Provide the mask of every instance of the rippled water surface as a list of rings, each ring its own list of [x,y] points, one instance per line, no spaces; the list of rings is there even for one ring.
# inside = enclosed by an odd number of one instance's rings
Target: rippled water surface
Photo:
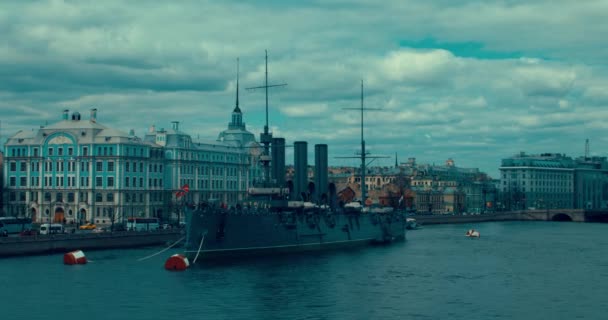
[[[63,266],[61,254],[55,255],[0,259],[0,319],[61,319],[73,317],[95,319],[466,319],[608,319],[608,224],[592,224],[541,222],[501,222],[472,225],[439,225],[408,232],[407,242],[385,247],[371,247],[352,251],[285,257],[219,265],[196,266],[184,272],[168,272],[163,269],[164,262],[175,250],[144,261],[137,261],[161,248],[85,252],[91,263],[81,266]],[[482,232],[479,239],[466,238],[464,234],[471,226]]]

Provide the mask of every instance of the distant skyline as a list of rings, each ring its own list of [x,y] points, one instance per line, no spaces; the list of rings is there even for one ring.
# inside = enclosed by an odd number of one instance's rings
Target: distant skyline
[[[391,157],[375,161],[373,165],[392,166],[396,151],[401,163],[414,156],[419,163],[442,164],[451,157],[459,167],[476,167],[497,179],[500,160],[518,153],[564,153],[571,157],[583,156],[586,138],[590,138],[590,155],[608,156],[608,49],[606,45],[608,1],[539,0],[472,1],[370,1],[181,1],[177,2],[115,1],[1,1],[0,5],[0,29],[4,38],[0,46],[0,113],[2,142],[19,130],[28,130],[60,120],[63,108],[79,112],[88,120],[89,108],[98,108],[98,122],[142,137],[151,125],[170,129],[172,121],[180,121],[180,128],[195,139],[214,140],[226,127],[235,104],[236,58],[240,58],[240,106],[249,130],[258,136],[264,125],[264,91],[248,91],[243,89],[264,84],[264,49],[269,51],[269,82],[289,85],[269,90],[270,125],[274,134],[290,141],[307,140],[311,154],[315,143],[328,143],[330,165],[358,166],[358,161],[333,157],[352,155],[359,147],[359,113],[342,109],[360,106],[360,80],[365,84],[365,106],[384,110],[366,113],[365,139],[372,153]],[[293,163],[291,150],[287,151],[287,163]]]

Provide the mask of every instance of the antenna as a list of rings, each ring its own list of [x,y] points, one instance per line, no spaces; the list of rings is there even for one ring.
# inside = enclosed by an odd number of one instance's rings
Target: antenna
[[[239,58],[237,58],[237,75],[236,92],[236,109],[239,109]]]
[[[264,179],[267,183],[271,180],[269,178],[270,152],[269,150],[273,134],[269,133],[268,116],[268,88],[286,86],[286,83],[278,84],[268,84],[268,57],[267,50],[265,50],[265,84],[261,86],[246,88],[248,90],[265,89],[265,121],[264,132],[260,135],[260,139],[264,147],[264,151],[262,156],[260,158],[264,168]]]
[[[587,137],[585,144],[585,160],[588,160],[589,158],[589,152],[590,154],[589,146],[589,140]]]
[[[361,121],[361,151],[360,156],[356,157],[338,157],[341,158],[361,158],[361,182],[362,198],[363,204],[367,197],[365,178],[366,170],[366,158],[374,159],[383,158],[389,158],[385,156],[369,156],[369,153],[365,151],[364,128],[364,111],[383,110],[379,108],[364,108],[364,93],[363,80],[361,80],[361,106],[358,108],[343,108],[343,110],[355,110],[360,111]]]

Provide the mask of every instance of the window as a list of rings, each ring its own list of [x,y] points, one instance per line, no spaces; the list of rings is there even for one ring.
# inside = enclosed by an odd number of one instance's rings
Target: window
[[[107,187],[114,187],[114,177],[108,177],[107,180]]]
[[[145,171],[143,169],[143,163],[144,162],[140,163],[140,170],[139,168],[140,172],[141,172]]]
[[[12,176],[13,177],[10,177],[9,181],[9,185],[12,186],[16,186],[16,177]]]
[[[102,194],[100,193],[96,193],[96,196],[95,201],[97,202],[101,202],[103,201]]]
[[[113,161],[109,161],[107,164],[107,171],[113,172],[114,170],[114,163]]]
[[[48,155],[51,156],[53,155],[53,148],[48,148]]]
[[[100,176],[96,177],[96,182],[95,186],[97,187],[101,187],[102,185],[102,177],[98,177]]]
[[[67,200],[70,203],[74,202],[74,193],[68,193]]]
[[[128,172],[130,171],[130,164],[129,162],[125,162],[125,171]]]
[[[114,194],[112,193],[108,193],[106,196],[106,201],[109,202],[113,202],[114,200]]]
[[[97,172],[102,171],[103,165],[102,161],[97,161],[96,164],[96,170],[99,171]]]
[[[63,148],[59,147],[58,150],[58,155],[61,156],[63,155]]]
[[[129,180],[130,182],[129,178],[130,177],[125,177],[125,187],[129,187]]]
[[[20,186],[23,187],[27,186],[27,177],[20,177]]]
[[[38,148],[35,148],[33,149],[34,157],[37,157],[39,154]]]
[[[88,156],[88,147],[83,147],[83,156]]]
[[[63,195],[60,191],[60,193],[57,193],[56,196],[56,201],[59,202],[63,202]]]
[[[10,165],[10,170],[11,172],[15,172],[16,170],[16,164],[15,162],[11,162]]]
[[[45,201],[50,202],[51,200],[51,193],[49,192],[45,192],[44,199]]]
[[[144,187],[144,182],[143,178],[140,177],[139,181],[140,179],[140,187]]]
[[[71,156],[73,155],[73,148],[69,147],[68,150],[68,155]]]

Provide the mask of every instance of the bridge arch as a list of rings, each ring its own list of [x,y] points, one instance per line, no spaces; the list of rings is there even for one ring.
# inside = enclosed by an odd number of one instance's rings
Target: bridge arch
[[[551,221],[573,221],[572,217],[570,215],[563,213],[559,213],[552,216]]]

